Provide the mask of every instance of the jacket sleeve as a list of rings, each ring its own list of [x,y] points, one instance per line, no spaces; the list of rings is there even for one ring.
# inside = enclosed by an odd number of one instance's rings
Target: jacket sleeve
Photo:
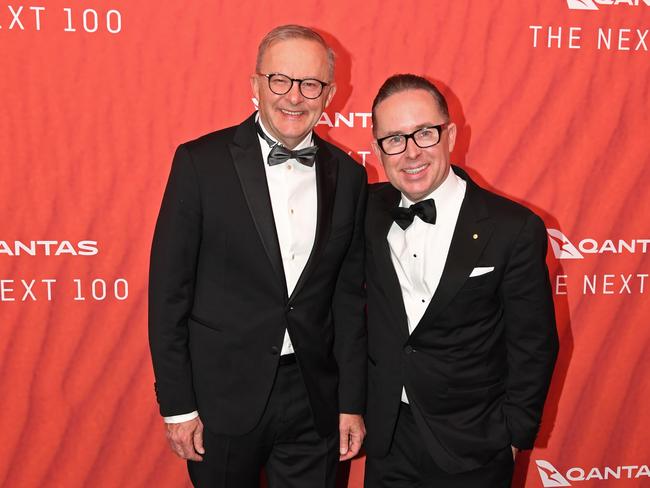
[[[161,415],[168,417],[197,410],[192,381],[191,363],[189,358],[187,321],[193,303],[198,254],[201,238],[201,223],[202,219],[198,179],[190,153],[186,146],[182,145],[176,151],[155,229],[151,252],[149,280],[149,340],[156,382],[155,387]]]
[[[353,235],[338,276],[332,306],[335,331],[334,352],[339,370],[339,409],[340,413],[359,414],[365,413],[367,371],[367,337],[365,321],[364,254],[364,223],[367,193],[366,174],[364,170],[360,182],[356,204]]]
[[[550,383],[558,350],[558,341],[552,295],[546,263],[547,237],[543,220],[530,212],[517,237],[507,264],[500,291],[504,309],[508,372],[504,410],[513,445],[521,449],[532,449],[539,427],[544,404]]]

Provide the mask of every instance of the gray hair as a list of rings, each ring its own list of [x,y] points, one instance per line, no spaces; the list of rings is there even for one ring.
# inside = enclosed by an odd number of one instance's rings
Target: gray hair
[[[268,33],[266,35],[259,44],[256,62],[256,71],[259,72],[263,57],[267,49],[275,42],[298,38],[316,42],[322,46],[326,51],[330,78],[328,82],[334,81],[335,58],[335,54],[333,50],[326,42],[321,35],[309,28],[300,25],[290,24],[276,27]]]

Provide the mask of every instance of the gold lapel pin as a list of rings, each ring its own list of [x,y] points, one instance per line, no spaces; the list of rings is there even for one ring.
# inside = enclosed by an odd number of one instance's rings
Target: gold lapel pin
[[[474,233],[476,234],[472,234],[474,235],[472,236],[474,240],[478,239],[479,235],[478,237],[478,234]]]

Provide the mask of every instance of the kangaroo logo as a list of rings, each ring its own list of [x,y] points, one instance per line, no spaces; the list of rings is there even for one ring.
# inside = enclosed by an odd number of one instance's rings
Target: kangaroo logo
[[[594,2],[594,0],[567,0],[568,7],[571,9],[580,10],[599,10],[597,5]]]
[[[556,468],[550,462],[543,460],[536,460],[538,471],[544,487],[566,487],[571,485],[562,474],[560,474]]]
[[[563,233],[556,229],[549,228],[547,231],[554,254],[557,259],[583,259],[583,255],[579,251]]]

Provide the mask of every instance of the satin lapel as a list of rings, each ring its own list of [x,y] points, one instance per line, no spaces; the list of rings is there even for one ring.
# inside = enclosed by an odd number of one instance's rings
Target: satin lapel
[[[492,234],[493,227],[480,191],[464,172],[460,172],[455,168],[456,172],[467,181],[466,195],[463,201],[440,282],[430,304],[421,320],[420,324],[428,324],[435,320],[436,316],[448,305],[468,278]]]
[[[229,147],[244,195],[267,256],[286,294],[286,284],[279,243],[276,230],[266,175],[264,170],[261,150],[255,128],[253,115],[239,126],[236,132],[233,143]]]
[[[315,163],[317,195],[317,218],[315,240],[308,260],[296,284],[289,300],[296,296],[304,285],[316,265],[329,237],[330,233],[338,170],[338,161],[332,154],[327,146],[319,137],[314,134],[314,140],[319,149],[317,153]]]
[[[384,294],[392,310],[401,334],[406,341],[409,335],[408,322],[398,276],[395,271],[391,256],[387,235],[394,221],[390,214],[390,209],[397,206],[400,200],[400,192],[387,183],[376,195],[377,204],[375,208],[368,207],[369,224],[368,229],[368,238],[372,240],[371,245],[376,258],[374,262],[367,264],[376,266],[376,273],[380,277],[378,285],[384,289]]]

